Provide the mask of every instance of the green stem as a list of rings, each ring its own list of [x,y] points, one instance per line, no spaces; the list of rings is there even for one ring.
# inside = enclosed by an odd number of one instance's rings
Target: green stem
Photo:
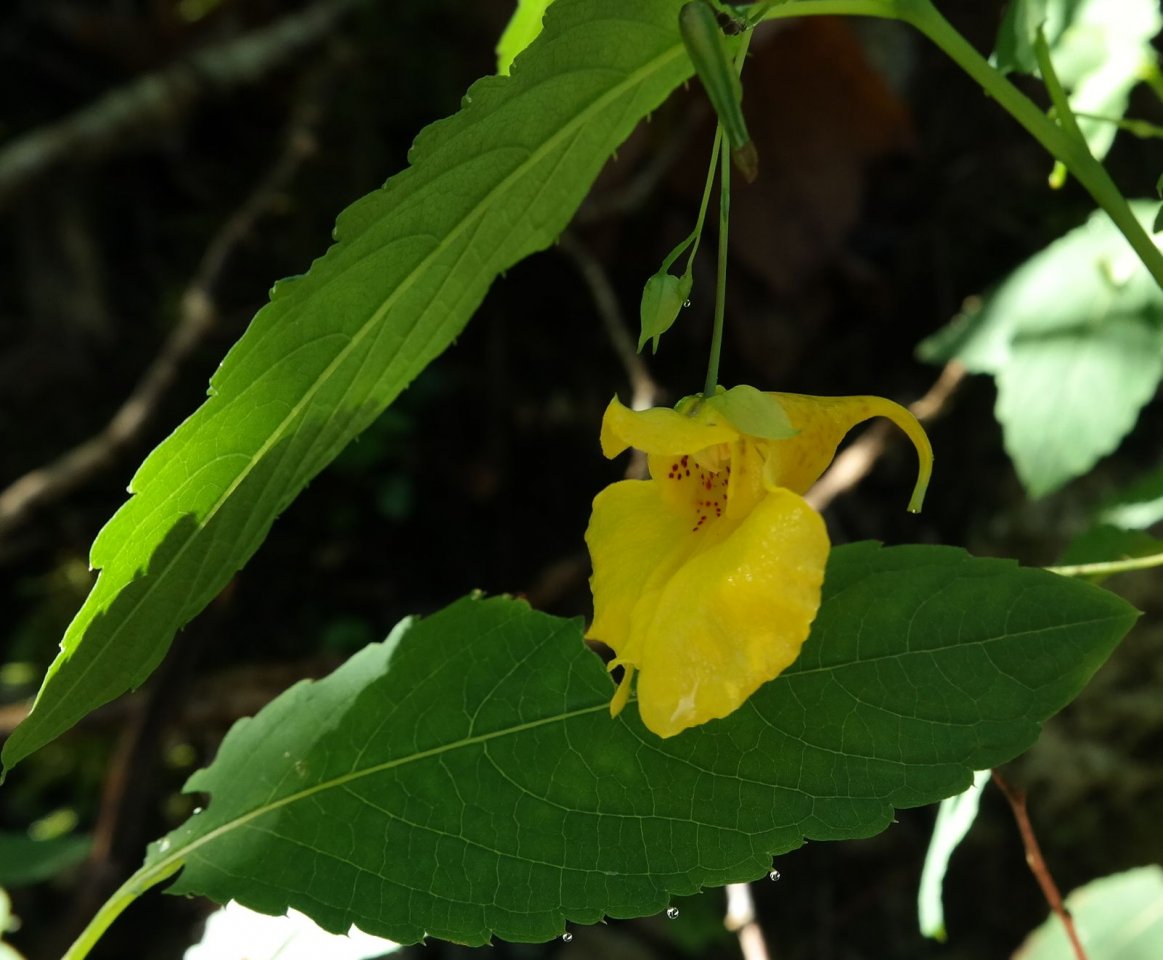
[[[713,395],[717,383],[725,315],[726,277],[729,241],[730,189],[730,159],[727,151],[722,151],[720,158],[720,207],[715,307],[713,327],[706,379],[702,396],[708,397]]]
[[[1044,84],[1049,95],[1055,120],[1068,136],[1085,145],[1087,155],[1093,157],[1072,109],[1067,95],[1058,78],[1051,58],[1050,49],[1041,26],[1036,29],[1034,52]],[[1064,185],[1068,169],[1064,161],[1059,158],[1050,177],[1049,182],[1052,188],[1059,189]]]
[[[715,309],[707,373],[703,392],[703,396],[711,396],[717,384],[725,314],[726,276],[729,241],[730,185],[730,160],[728,151],[724,150],[719,154],[720,164],[720,214]],[[736,71],[741,74],[747,55],[752,35],[750,28],[743,34],[734,62]],[[700,232],[708,200],[714,170],[713,163],[709,170],[698,226]],[[721,144],[723,129],[719,123],[716,133],[716,145]],[[688,274],[694,251],[688,264]]]
[[[167,879],[179,870],[185,861],[179,856],[174,856],[142,867],[129,878],[105,901],[92,919],[63,956],[61,960],[84,960],[109,927],[127,907],[153,886]]]
[[[1037,29],[1034,45],[1034,51],[1042,77],[1052,104],[1058,124],[1071,137],[1085,145],[1087,154],[1093,157],[1078,124],[1067,95],[1054,69],[1049,47],[1040,25]]]
[[[1050,572],[1065,576],[1075,577],[1082,576],[1106,575],[1146,569],[1163,566],[1163,552],[1142,557],[1123,559],[1123,560],[1051,567],[1044,568]]]
[[[1050,119],[971,46],[936,9],[929,0],[785,0],[762,10],[760,18],[768,20],[814,15],[857,15],[899,20],[910,24],[931,40],[1025,128],[1053,157],[1062,162],[1112,219],[1158,284],[1163,289],[1163,253],[1156,247],[1103,167],[1090,153],[1084,141],[1072,136]]]
[[[688,259],[685,274],[691,274],[694,257],[697,252],[714,179],[716,164],[722,144],[724,133],[722,125],[717,123],[713,148],[696,225],[692,235],[693,243]],[[752,34],[749,29],[742,37],[734,61],[737,72],[741,74],[750,44]]]
[[[720,154],[723,136],[723,128],[717,124],[709,167],[695,227],[687,242],[693,241],[688,257],[685,272],[686,276],[691,274],[694,258],[699,246],[718,160]],[[669,269],[669,263],[664,266]]]
[[[1133,118],[1124,118],[1078,111],[1074,111],[1074,116],[1078,119],[1110,124],[1140,139],[1163,139],[1163,127],[1144,120]]]

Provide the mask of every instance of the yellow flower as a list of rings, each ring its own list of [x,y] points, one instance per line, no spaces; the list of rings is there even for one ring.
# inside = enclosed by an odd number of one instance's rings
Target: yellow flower
[[[675,409],[655,408],[635,413],[614,399],[605,412],[601,432],[602,452],[611,459],[631,446],[647,453],[651,479],[617,481],[596,496],[586,538],[593,564],[594,621],[586,635],[611,647],[625,673],[610,705],[615,717],[626,704],[636,669],[638,705],[643,724],[661,737],[670,737],[689,727],[731,714],[762,684],[778,675],[796,659],[818,609],[829,541],[824,522],[802,497],[831,461],[842,438],[856,423],[882,415],[901,427],[916,446],[921,467],[909,509],[918,511],[929,478],[933,453],[917,419],[896,403],[877,397],[823,397],[761,392],[750,387],[737,387],[709,398],[689,397]]]

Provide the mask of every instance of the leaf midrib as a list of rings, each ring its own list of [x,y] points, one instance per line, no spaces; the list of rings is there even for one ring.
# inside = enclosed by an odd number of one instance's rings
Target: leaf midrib
[[[150,877],[175,869],[175,865],[185,861],[191,853],[210,842],[265,815],[325,791],[339,788],[365,777],[436,757],[464,748],[519,734],[548,725],[567,722],[575,718],[608,710],[608,700],[604,699],[599,703],[476,735],[406,755],[323,781],[310,787],[262,805],[221,825],[154,863],[146,865],[134,876],[150,885]]]
[[[673,45],[610,89],[559,129],[496,186],[462,218],[401,282],[352,337],[348,344],[316,379],[232,483],[197,523],[196,529],[169,561],[152,578],[147,573],[148,583],[140,597],[109,636],[105,650],[115,645],[116,639],[184,555],[188,547],[199,539],[200,534],[277,441],[281,439],[309,402],[326,384],[335,371],[378,324],[395,303],[427,270],[435,259],[487,212],[498,196],[502,195],[555,148],[563,139],[583,127],[591,117],[683,53],[683,45]],[[57,697],[56,704],[61,704],[42,716],[41,723],[48,724],[69,701],[69,696],[90,674],[103,657],[100,652]],[[84,628],[86,633],[93,620],[92,616]]]

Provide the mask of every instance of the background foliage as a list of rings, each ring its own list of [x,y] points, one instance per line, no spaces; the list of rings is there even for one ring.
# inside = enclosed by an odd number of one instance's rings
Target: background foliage
[[[571,614],[585,611],[584,560],[576,554],[590,495],[617,470],[599,461],[593,439],[601,406],[627,379],[596,323],[577,249],[603,263],[625,306],[690,222],[707,141],[698,99],[680,99],[655,115],[604,174],[574,230],[575,242],[514,270],[490,295],[475,328],[285,516],[269,546],[187,636],[151,692],[92,722],[29,763],[28,776],[0,799],[7,827],[43,822],[47,832],[94,828],[101,853],[83,871],[17,899],[27,929],[52,938],[37,916],[63,897],[77,904],[75,924],[136,857],[142,842],[189,812],[173,789],[233,719],[290,681],[379,636],[401,615],[442,605],[471,585],[528,592],[539,606]],[[107,468],[4,535],[3,556],[19,574],[6,579],[5,697],[20,706],[88,582],[83,561],[95,527],[113,510],[136,461],[197,402],[210,372],[276,277],[297,271],[324,246],[333,212],[401,166],[408,140],[427,120],[452,111],[470,80],[491,70],[491,45],[508,11],[484,6],[469,15],[449,7],[418,13],[368,8],[326,32],[320,56],[289,60],[232,91],[207,90],[189,106],[148,122],[125,146],[77,156],[6,206],[6,273],[28,266],[6,296],[5,468],[13,478],[97,431],[161,348],[204,249],[280,153],[280,128],[311,97],[324,106],[310,133],[321,146],[233,254],[212,290],[219,321],[191,350],[151,429],[115,451]],[[1091,208],[1080,192],[1046,193],[1046,158],[933,52],[893,28],[820,21],[775,30],[757,52],[749,94],[775,105],[758,131],[765,175],[741,210],[727,378],[820,392],[876,391],[907,400],[926,389],[933,372],[907,361],[912,345],[1054,238],[1083,221]],[[1149,405],[1118,460],[1037,508],[1023,500],[991,422],[991,386],[971,382],[934,436],[946,488],[918,524],[896,511],[910,460],[891,452],[868,483],[829,511],[833,536],[968,542],[975,550],[1049,562],[1105,495],[1156,462],[1157,411]],[[16,81],[43,81],[11,114],[14,129],[32,131],[178,55],[268,24],[277,12],[258,2],[109,10],[72,20],[64,6],[7,12],[21,55],[4,61]],[[1150,646],[1130,644],[1096,687],[1107,694],[1062,719],[1069,741],[1095,751],[1096,765],[1029,760],[1032,779],[1071,812],[1065,885],[1129,863],[1150,849],[1150,764],[1158,719],[1122,695],[1151,676]],[[777,917],[815,916],[813,935],[898,942],[900,956],[922,955],[911,935],[911,888],[928,824],[921,816],[865,848],[802,852],[779,891],[771,926],[789,950],[818,948]],[[709,298],[697,298],[650,371],[671,399],[699,382]],[[1011,927],[949,922],[967,951],[976,941],[1010,944],[1041,915],[1032,891],[1022,917],[1020,887]],[[1110,163],[1128,192],[1148,195],[1157,173],[1143,144],[1117,139]],[[998,10],[950,3],[946,12],[987,48]],[[1125,814],[1126,831],[1111,843],[1086,838],[1111,811]],[[159,957],[184,937],[171,919],[154,932]],[[97,787],[109,756],[133,758],[134,783],[125,784],[126,760],[113,761],[100,806]],[[1003,836],[987,862],[996,870],[1018,854]],[[1157,104],[1142,94],[1139,114],[1157,118]],[[167,902],[170,918],[189,907]]]

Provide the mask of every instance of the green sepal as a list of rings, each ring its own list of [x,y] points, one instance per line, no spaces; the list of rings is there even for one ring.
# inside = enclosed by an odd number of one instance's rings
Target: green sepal
[[[782,406],[775,397],[749,385],[739,385],[726,390],[721,389],[712,396],[705,399],[705,404],[717,412],[732,426],[747,436],[770,440],[786,440],[800,432],[792,426]]]

